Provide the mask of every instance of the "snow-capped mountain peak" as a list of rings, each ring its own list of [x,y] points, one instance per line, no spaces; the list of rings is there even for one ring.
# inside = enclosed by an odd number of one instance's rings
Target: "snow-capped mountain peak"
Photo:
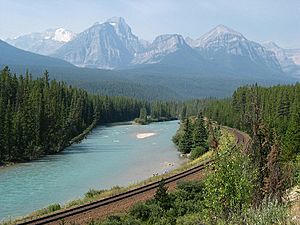
[[[103,24],[107,24],[107,23],[113,27],[116,33],[124,44],[125,44],[126,48],[130,51],[131,54],[133,54],[137,52],[140,52],[144,50],[144,46],[140,41],[138,37],[133,34],[131,29],[129,25],[126,22],[124,18],[120,17],[113,17],[109,19]]]
[[[242,36],[243,35],[238,32],[234,30],[233,29],[221,24],[217,26],[212,30],[210,31],[215,32],[219,33],[217,34],[224,33],[229,33]]]
[[[240,33],[230,28],[223,25],[219,25],[202,36],[195,41],[196,43],[194,46],[203,56],[211,60],[220,62],[221,64],[227,62],[228,67],[235,67],[241,65],[242,63],[254,67],[260,66],[261,67],[266,67],[274,71],[281,71],[281,67],[274,53],[268,50],[258,43],[249,40]]]
[[[53,40],[61,42],[68,42],[72,40],[76,35],[72,32],[64,29],[65,28],[60,28],[55,30],[54,35],[52,38]]]
[[[106,22],[111,23],[117,24],[124,25],[128,26],[124,18],[120,17],[111,17],[113,18],[108,18],[110,19],[106,20]]]
[[[126,22],[124,18],[120,17],[112,17],[105,22],[108,23],[114,27],[118,35],[125,36],[131,36],[132,34],[131,29],[127,23]]]
[[[208,47],[208,46],[217,42],[223,42],[224,44],[229,42],[233,42],[239,40],[243,41],[247,40],[242,34],[226,26],[222,25],[218,25],[207,33],[202,36],[195,41],[195,47]]]
[[[44,55],[49,55],[64,44],[72,40],[76,35],[76,34],[63,28],[59,28],[57,29],[49,29],[43,32],[37,32],[24,35],[21,35],[12,39],[7,39],[6,41],[12,45],[18,48],[36,53]]]

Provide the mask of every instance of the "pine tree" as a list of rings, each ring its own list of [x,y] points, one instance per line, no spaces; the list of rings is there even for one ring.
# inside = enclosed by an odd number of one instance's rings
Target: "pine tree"
[[[205,148],[206,149],[208,148],[207,144],[207,140],[208,136],[206,128],[204,123],[204,119],[202,113],[203,112],[200,112],[197,117],[194,124],[193,135],[193,147],[200,147],[200,146]]]
[[[142,107],[140,110],[140,114],[139,117],[140,119],[145,121],[146,123],[147,119],[147,112],[146,107]]]
[[[287,161],[293,158],[295,155],[300,153],[300,107],[298,107],[295,111],[291,119],[287,130],[284,138],[285,152],[284,156],[284,160]]]
[[[165,210],[168,210],[171,206],[171,200],[169,194],[167,193],[167,189],[168,189],[165,185],[165,184],[164,180],[161,180],[154,196],[155,201]]]
[[[183,134],[180,139],[179,142],[179,150],[183,153],[190,153],[191,150],[193,146],[192,128],[192,126],[190,124],[189,119],[185,119],[184,121],[183,128]]]

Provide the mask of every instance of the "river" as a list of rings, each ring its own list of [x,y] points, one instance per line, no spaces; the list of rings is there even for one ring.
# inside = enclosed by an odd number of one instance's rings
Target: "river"
[[[47,156],[39,160],[27,163],[18,164],[14,166],[0,169],[0,220],[22,216],[53,203],[65,203],[71,200],[82,197],[90,188],[99,189],[106,189],[116,185],[123,186],[138,182],[151,176],[155,173],[163,173],[177,167],[185,161],[179,158],[179,154],[171,140],[179,126],[177,121],[170,121],[168,122],[152,123],[148,125],[114,124],[107,126],[100,126],[94,129],[81,143],[72,145],[59,154]],[[140,133],[154,133],[154,135],[142,139]]]

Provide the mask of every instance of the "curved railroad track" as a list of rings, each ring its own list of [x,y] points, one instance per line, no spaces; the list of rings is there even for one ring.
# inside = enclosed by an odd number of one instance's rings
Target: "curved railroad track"
[[[157,181],[116,195],[72,208],[56,212],[37,218],[17,223],[17,224],[22,225],[30,225],[53,224],[85,224],[93,220],[97,219],[102,218],[112,213],[114,213],[128,210],[132,205],[138,202],[146,200],[152,198],[156,190],[159,185],[160,181]],[[181,180],[189,180],[203,177],[203,171],[213,160],[209,160],[199,165],[189,169],[183,172],[173,175],[169,177],[164,180],[166,185],[171,189],[175,187],[177,182]],[[237,145],[247,146],[250,140],[248,135],[235,129],[229,128],[236,136],[237,141]]]

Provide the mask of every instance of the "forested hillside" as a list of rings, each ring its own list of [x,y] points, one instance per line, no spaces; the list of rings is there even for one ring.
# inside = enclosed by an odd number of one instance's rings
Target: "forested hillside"
[[[298,83],[294,85],[288,85],[276,86],[268,88],[256,86],[248,86],[242,87],[236,90],[231,99],[211,101],[206,108],[206,115],[210,118],[215,120],[225,125],[243,130],[254,136],[260,136],[261,142],[268,141],[274,144],[275,139],[279,142],[282,149],[282,156],[286,160],[290,160],[300,153],[300,84]]]
[[[0,72],[0,162],[23,161],[34,159],[43,155],[56,153],[64,149],[72,139],[87,129],[101,123],[106,123],[118,121],[126,121],[131,120],[139,116],[141,108],[146,108],[147,114],[156,117],[176,117],[178,113],[178,105],[174,103],[154,102],[150,103],[145,101],[124,97],[113,97],[94,95],[90,95],[86,91],[68,86],[66,83],[53,80],[50,81],[48,71],[41,78],[33,79],[28,72],[25,76],[12,74],[7,67]]]

